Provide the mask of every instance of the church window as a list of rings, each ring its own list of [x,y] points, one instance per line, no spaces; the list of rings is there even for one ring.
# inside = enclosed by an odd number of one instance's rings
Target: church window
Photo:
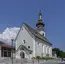
[[[4,57],[11,57],[11,49],[6,47],[1,47],[1,56]]]
[[[43,35],[44,37],[44,32]]]
[[[30,46],[27,47],[30,48]]]
[[[25,40],[23,40],[24,44],[26,43]]]

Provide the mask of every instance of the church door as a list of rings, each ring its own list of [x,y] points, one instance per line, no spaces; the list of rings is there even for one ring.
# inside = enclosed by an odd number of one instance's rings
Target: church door
[[[20,52],[20,54],[21,58],[25,58],[25,56],[24,52]]]

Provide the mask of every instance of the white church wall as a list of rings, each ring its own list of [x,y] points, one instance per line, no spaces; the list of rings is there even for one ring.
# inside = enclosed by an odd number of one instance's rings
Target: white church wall
[[[38,56],[42,56],[43,50],[42,43],[36,42],[35,45],[35,53],[36,51],[35,55]]]
[[[47,46],[47,54],[49,54],[49,46]]]
[[[48,45],[46,45],[46,56],[52,57],[52,46]]]
[[[43,58],[45,55],[45,44],[43,44]]]
[[[37,55],[41,56],[45,56],[49,55],[52,56],[52,46],[51,46],[45,42],[37,38],[36,37],[36,42],[35,47],[36,55],[39,56]],[[41,44],[38,44],[39,43]],[[50,48],[49,49],[49,47],[50,47]]]
[[[31,36],[27,31],[23,25],[21,29],[21,30],[17,38],[16,43],[16,51],[20,45],[23,45],[27,47],[27,49],[29,45],[31,47],[28,49],[33,50],[33,40]],[[25,44],[24,42],[25,39]]]
[[[32,37],[33,41],[33,55],[32,53],[33,57],[35,57],[36,49],[35,51],[36,46],[34,45],[36,45],[35,38],[33,39]]]
[[[36,37],[36,42],[35,46],[36,56],[43,56],[45,49],[44,51],[45,47],[44,49],[44,45],[43,41],[37,38]]]
[[[33,42],[32,38],[25,28],[23,27],[22,27],[20,32],[16,41],[16,49],[18,49],[18,48],[21,44],[26,46],[28,48],[29,45],[31,50],[32,50],[32,48],[33,43],[31,42]],[[25,39],[25,44],[24,42]]]
[[[46,44],[46,54],[50,54],[49,53],[48,51],[50,50],[48,50],[49,48],[48,44],[47,46]]]
[[[49,57],[52,57],[52,46],[50,46],[49,49]]]
[[[16,54],[16,58],[21,59],[20,54],[21,50],[18,50]]]
[[[44,44],[44,50],[43,54],[45,55],[42,56],[46,56],[46,44]]]

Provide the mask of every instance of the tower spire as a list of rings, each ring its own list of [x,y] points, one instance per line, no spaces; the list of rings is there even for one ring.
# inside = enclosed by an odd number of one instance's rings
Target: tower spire
[[[42,21],[42,16],[41,9],[38,15],[39,19],[38,17],[38,21]]]
[[[44,27],[45,24],[43,22],[41,10],[40,11],[38,15],[38,24],[37,22],[36,26],[41,25]]]
[[[43,22],[41,10],[38,15],[38,22],[36,24],[37,30],[40,34],[45,36],[45,33],[44,28],[45,24]]]

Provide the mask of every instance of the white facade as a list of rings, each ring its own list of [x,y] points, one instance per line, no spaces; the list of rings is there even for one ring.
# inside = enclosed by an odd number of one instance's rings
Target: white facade
[[[30,50],[33,50],[33,43],[32,42],[33,42],[33,39],[30,34],[27,32],[27,30],[24,28],[24,26],[22,26],[21,30],[20,30],[20,33],[18,34],[17,40],[16,40],[16,51],[20,45],[23,45],[26,46],[28,48],[28,46],[30,46]],[[20,53],[22,50],[20,50],[16,52],[16,57],[18,57],[19,58],[20,57]],[[29,54],[27,54],[26,56],[28,55],[29,56]],[[24,43],[24,41],[26,42]],[[30,55],[31,57],[32,55]],[[26,58],[28,58],[27,56]],[[19,52],[20,51],[20,52]],[[24,52],[25,52],[25,51]],[[19,57],[18,56],[19,56]]]
[[[49,55],[49,57],[52,57],[52,46],[47,43],[44,41],[36,37],[32,34],[31,33],[28,29],[27,31],[28,28],[24,25],[26,24],[23,24],[17,36],[16,41],[16,58],[21,58],[20,53],[23,52],[24,52],[25,58],[30,58],[30,59],[37,56],[45,56]],[[23,49],[25,50],[19,49],[19,45],[20,46],[22,45],[26,48]],[[31,52],[31,54],[29,50],[33,51]]]

